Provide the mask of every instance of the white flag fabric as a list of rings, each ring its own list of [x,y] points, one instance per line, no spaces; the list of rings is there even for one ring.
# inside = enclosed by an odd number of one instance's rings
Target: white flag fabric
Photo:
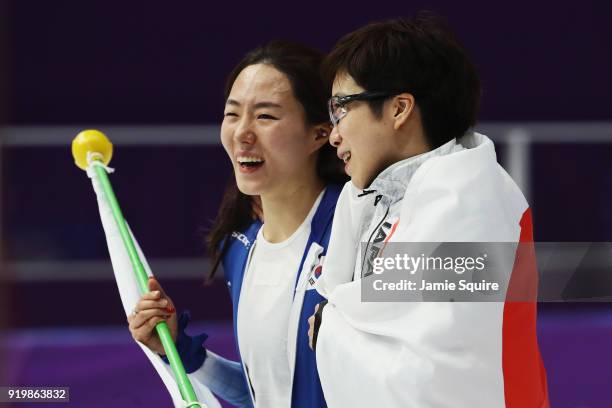
[[[117,285],[126,316],[130,314],[141,296],[138,285],[127,250],[124,245],[117,225],[114,219],[110,205],[107,201],[94,168],[95,164],[88,167],[87,174],[91,179],[97,199],[101,219]],[[169,392],[175,407],[185,407],[186,405],[182,398],[170,367],[155,353],[142,344],[137,342],[158,373]],[[220,404],[209,389],[194,377],[188,375],[199,402],[206,408],[221,408]],[[142,263],[148,275],[152,276],[151,270],[143,253],[131,231],[130,233]]]
[[[329,248],[316,289],[330,301],[323,310],[316,346],[317,367],[327,404],[330,408],[389,407],[413,408],[434,407],[549,407],[546,378],[537,343],[535,295],[533,301],[487,302],[442,302],[412,301],[362,302],[362,284],[370,285],[376,275],[372,274],[362,278],[362,256],[351,256],[363,241],[370,243],[367,255],[382,256],[386,244],[400,243],[495,242],[515,243],[532,241],[530,212],[526,200],[514,182],[497,163],[493,143],[483,135],[469,134],[461,139],[461,146],[452,141],[433,151],[397,163],[387,169],[362,194],[348,183],[337,202]],[[517,251],[517,264],[512,258],[506,271],[515,277],[515,272],[529,272],[526,288],[537,287],[537,274],[530,262],[521,265]]]

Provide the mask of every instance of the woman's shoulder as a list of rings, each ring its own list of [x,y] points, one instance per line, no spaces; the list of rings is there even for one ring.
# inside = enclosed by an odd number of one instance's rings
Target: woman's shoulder
[[[242,249],[248,251],[255,240],[258,232],[262,225],[262,222],[259,220],[255,220],[246,227],[239,230],[233,231],[225,237],[221,243],[221,248],[227,243],[230,247],[227,252],[229,252],[233,249]]]
[[[220,244],[223,254],[221,262],[222,262],[224,273],[227,278],[233,275],[233,271],[238,267],[243,265],[254,242],[258,232],[262,224],[259,220],[255,220],[250,225],[243,229],[232,232],[225,237]],[[227,244],[228,248],[224,248]]]

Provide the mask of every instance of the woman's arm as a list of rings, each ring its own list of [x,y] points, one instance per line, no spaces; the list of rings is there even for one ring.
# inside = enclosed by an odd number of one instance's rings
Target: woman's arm
[[[176,341],[176,346],[186,371],[195,388],[198,383],[207,387],[215,394],[238,408],[252,408],[253,406],[251,398],[243,372],[242,366],[240,362],[226,359],[206,349],[203,344],[208,336],[204,334],[196,336],[190,336],[185,331],[190,319],[189,311],[183,311],[178,319],[178,333]],[[160,356],[164,361],[169,370],[168,361],[165,356]]]
[[[226,359],[208,350],[207,351],[207,356],[203,365],[196,371],[188,376],[193,380],[200,382],[211,390],[215,394],[230,403],[236,407],[253,407],[251,398],[243,372],[242,365],[240,362]]]

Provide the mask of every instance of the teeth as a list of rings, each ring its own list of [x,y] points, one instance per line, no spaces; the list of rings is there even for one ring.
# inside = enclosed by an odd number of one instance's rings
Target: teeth
[[[350,160],[351,156],[351,153],[349,152],[345,152],[347,153],[343,154],[342,159],[344,162],[345,163],[346,163]]]
[[[247,156],[240,156],[236,159],[240,163],[258,163],[263,162],[263,159],[255,157]]]

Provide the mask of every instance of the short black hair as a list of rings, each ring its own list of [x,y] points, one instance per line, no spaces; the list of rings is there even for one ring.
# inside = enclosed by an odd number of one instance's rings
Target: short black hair
[[[425,134],[430,147],[435,148],[455,138],[459,138],[471,127],[475,126],[481,95],[481,86],[474,64],[469,60],[463,47],[454,36],[443,19],[431,12],[419,12],[413,19],[399,18],[367,25],[343,37],[334,47],[324,61],[323,70],[330,89],[336,74],[344,72],[350,75],[356,83],[368,91],[408,92],[412,94],[420,111]],[[381,117],[384,100],[367,101],[375,117]]]

